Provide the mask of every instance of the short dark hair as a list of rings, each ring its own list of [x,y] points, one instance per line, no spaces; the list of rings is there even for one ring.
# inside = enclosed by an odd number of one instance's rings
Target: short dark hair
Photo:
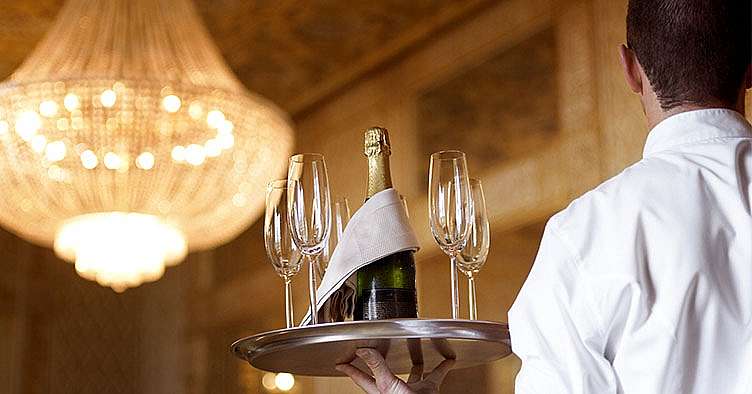
[[[752,32],[750,26],[751,13],[750,0],[629,0],[627,20],[627,44],[635,53],[659,99],[662,108],[666,110],[685,104],[705,105],[717,102],[727,105],[735,105],[752,57]]]

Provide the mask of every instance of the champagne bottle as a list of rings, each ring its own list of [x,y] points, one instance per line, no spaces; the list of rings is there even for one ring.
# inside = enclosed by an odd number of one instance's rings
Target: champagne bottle
[[[354,320],[377,320],[397,318],[417,318],[417,302],[415,280],[414,251],[403,251],[382,258],[358,270],[357,274],[356,298],[354,316]],[[375,127],[365,131],[365,154],[368,160],[368,183],[366,200],[381,191],[392,187],[389,160],[391,152],[387,129]]]

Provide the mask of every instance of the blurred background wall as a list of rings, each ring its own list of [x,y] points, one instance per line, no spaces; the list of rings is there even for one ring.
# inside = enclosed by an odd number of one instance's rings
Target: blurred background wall
[[[449,147],[467,152],[471,174],[483,179],[493,229],[490,257],[479,278],[479,314],[482,319],[503,321],[532,263],[546,219],[573,199],[639,159],[647,131],[638,101],[623,85],[616,48],[624,39],[626,0],[520,0],[318,1],[284,0],[276,1],[200,0],[196,3],[211,33],[232,68],[248,87],[272,99],[293,116],[298,132],[298,150],[325,153],[334,195],[348,197],[354,211],[365,195],[366,166],[362,151],[362,130],[373,125],[389,128],[393,144],[392,171],[395,185],[407,198],[412,220],[423,247],[417,256],[421,317],[449,316],[448,260],[434,244],[427,223],[426,195],[428,155]],[[191,255],[182,265],[169,269],[160,281],[118,294],[77,277],[72,266],[57,259],[53,253],[0,230],[0,393],[263,393],[262,374],[232,357],[227,346],[238,337],[284,325],[282,283],[266,261],[259,222],[235,240],[215,250]],[[7,77],[41,38],[62,4],[59,0],[9,1],[0,4],[0,76]],[[513,356],[483,368],[452,371],[442,392],[511,393],[519,361]],[[348,380],[297,378],[292,393],[358,393]],[[299,318],[306,308],[306,282],[302,275],[295,280],[295,307]]]

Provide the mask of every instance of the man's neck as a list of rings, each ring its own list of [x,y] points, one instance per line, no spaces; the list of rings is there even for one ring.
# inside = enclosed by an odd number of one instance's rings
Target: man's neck
[[[707,109],[729,109],[744,114],[745,110],[744,101],[742,101],[740,105],[734,106],[720,105],[697,105],[689,104],[678,106],[668,110],[664,110],[659,107],[653,109],[652,111],[646,108],[646,114],[649,130],[652,130],[657,124],[670,117],[681,113],[698,110]]]

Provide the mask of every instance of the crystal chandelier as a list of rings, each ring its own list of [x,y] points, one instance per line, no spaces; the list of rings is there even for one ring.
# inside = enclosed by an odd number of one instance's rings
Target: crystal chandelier
[[[74,262],[78,275],[118,291],[160,278],[166,266],[179,263],[188,252],[210,248],[229,241],[262,214],[264,181],[283,172],[293,144],[293,134],[287,117],[267,100],[247,92],[225,64],[191,4],[185,0],[70,0],[61,10],[54,25],[31,55],[0,88],[0,224],[23,238],[53,248],[59,257]]]

